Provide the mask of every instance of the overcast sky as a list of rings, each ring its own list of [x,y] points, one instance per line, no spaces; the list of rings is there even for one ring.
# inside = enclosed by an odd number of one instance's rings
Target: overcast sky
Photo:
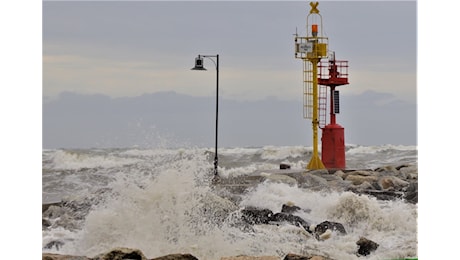
[[[294,57],[294,34],[306,36],[306,19],[311,8],[308,1],[181,1],[43,1],[43,98],[45,105],[65,92],[87,95],[100,94],[113,98],[137,97],[147,93],[170,91],[195,97],[215,97],[216,85],[215,58],[204,60],[208,72],[191,71],[196,55],[219,55],[219,95],[222,100],[249,101],[272,99],[297,102],[303,100],[303,61]],[[379,129],[390,127],[391,122],[405,125],[407,136],[397,136],[398,132],[385,131],[381,134],[366,128],[366,122],[361,122],[359,129],[347,134],[358,138],[345,139],[355,143],[378,144],[382,142],[400,144],[415,144],[416,128],[416,113],[411,107],[404,116],[393,109],[383,111],[376,102],[389,102],[399,100],[415,106],[417,101],[416,71],[417,45],[417,3],[413,1],[396,2],[356,1],[321,1],[318,7],[322,18],[323,36],[329,37],[329,51],[335,51],[336,59],[349,61],[349,85],[340,87],[341,95],[354,96],[371,91],[383,94],[382,96],[364,95],[359,97],[376,97],[371,102],[367,113],[356,112],[344,116],[343,124],[356,126],[365,118],[376,118],[381,125],[373,125]],[[294,136],[278,127],[271,129],[274,136],[279,136],[280,140],[269,139],[251,143],[255,138],[249,136],[239,138],[239,145],[283,144],[303,144],[303,138],[283,140],[283,136]],[[66,118],[50,118],[50,114],[44,114],[44,124],[50,123],[63,131],[59,132],[51,131],[51,125],[44,125],[46,141],[58,136],[68,139],[72,137],[69,129],[62,129],[58,124]],[[260,124],[252,126],[252,122],[238,128],[257,130]],[[75,119],[77,114],[62,106],[61,111],[70,111],[65,116]],[[288,113],[299,114],[298,119],[302,120],[302,106]],[[134,119],[143,111],[130,110]],[[109,126],[103,117],[94,121]],[[355,102],[368,104],[366,100],[354,98]],[[172,115],[162,114],[162,118],[172,116],[176,113],[189,111],[175,111]],[[76,126],[87,125],[85,121],[75,122]],[[168,128],[172,134],[180,130]],[[82,103],[78,105],[85,107],[84,99],[79,99]],[[269,109],[259,107],[260,113]],[[302,121],[308,130],[310,124]],[[71,140],[82,145],[83,141]],[[196,129],[200,133],[212,134]],[[187,136],[191,140],[199,137]],[[306,135],[312,134],[302,129]],[[98,127],[92,123],[92,129]]]
[[[113,97],[132,96],[161,91],[170,91],[197,96],[215,96],[215,69],[211,60],[205,59],[206,72],[191,71],[196,55],[220,55],[220,95],[225,98],[241,100],[256,100],[271,96],[284,100],[302,100],[302,61],[294,58],[294,32],[298,32],[300,36],[306,36],[306,17],[310,10],[309,1],[241,1],[237,2],[209,1],[202,2],[150,1],[129,2],[125,1],[44,1],[43,6],[43,94],[45,98],[54,97],[64,91],[87,94],[98,93]],[[336,52],[336,58],[349,61],[350,85],[342,88],[342,94],[362,93],[367,90],[389,93],[408,102],[416,103],[416,25],[417,5],[415,1],[395,2],[353,2],[321,1],[318,8],[323,19],[324,34],[329,38],[329,49]]]

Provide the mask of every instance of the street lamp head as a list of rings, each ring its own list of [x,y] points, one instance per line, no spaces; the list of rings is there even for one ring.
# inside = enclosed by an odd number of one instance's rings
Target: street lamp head
[[[196,58],[195,59],[195,66],[190,70],[206,70],[208,69],[204,68],[203,63],[203,59],[200,55]]]

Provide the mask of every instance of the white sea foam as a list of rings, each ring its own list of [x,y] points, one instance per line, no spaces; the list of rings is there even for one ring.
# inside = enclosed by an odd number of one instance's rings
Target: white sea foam
[[[290,157],[293,158],[297,158],[305,155],[307,152],[312,151],[312,147],[296,146],[283,146],[279,147],[275,146],[265,146],[262,153],[261,158],[267,160],[282,160],[286,159]]]
[[[398,145],[394,145],[386,144],[388,145],[374,146],[355,146],[349,149],[346,153],[351,155],[352,154],[372,154],[380,152],[392,150],[401,151],[415,151],[417,150],[417,146]]]
[[[266,182],[260,184],[242,196],[240,204],[236,205],[214,194],[210,184],[212,177],[212,163],[208,149],[185,149],[136,149],[101,151],[81,151],[77,153],[62,151],[44,151],[44,172],[52,170],[53,174],[45,175],[44,192],[54,191],[53,187],[71,187],[78,196],[91,195],[95,187],[104,187],[109,191],[95,195],[99,203],[93,205],[80,228],[69,230],[58,226],[43,232],[43,244],[60,239],[65,243],[59,251],[55,248],[42,250],[66,254],[93,256],[119,246],[137,248],[150,258],[173,253],[190,253],[202,260],[214,260],[222,257],[242,254],[253,255],[277,255],[281,257],[288,253],[320,253],[327,254],[336,259],[361,259],[356,256],[356,242],[362,235],[380,244],[376,252],[365,259],[387,259],[417,255],[417,206],[399,201],[378,201],[367,196],[346,192],[317,192],[282,183]],[[292,202],[303,209],[312,210],[296,213],[314,225],[326,220],[343,223],[348,233],[344,236],[333,235],[327,241],[318,241],[293,225],[256,225],[252,231],[244,231],[234,225],[239,213],[239,209],[246,206],[255,206],[279,212],[283,203]],[[273,169],[279,160],[288,162],[297,168],[304,168],[307,161],[309,148],[289,147],[266,147],[243,150],[248,161],[230,163],[238,154],[238,148],[228,150],[222,149],[222,154],[228,166],[218,166],[221,176],[235,176],[249,174],[257,170]],[[346,160],[357,160],[365,166],[368,161],[376,160],[371,152],[367,151],[368,157],[351,153]],[[395,160],[391,150],[389,154],[383,154],[383,160]],[[102,183],[97,183],[103,176],[111,176]],[[96,169],[88,172],[87,168]]]
[[[332,192],[328,193],[307,191],[282,183],[265,182],[261,184],[254,190],[246,195],[240,205],[267,208],[276,213],[281,211],[282,204],[292,202],[303,209],[311,209],[309,213],[300,211],[296,214],[314,225],[327,220],[342,223],[349,234],[345,236],[336,235],[325,241],[318,241],[312,240],[307,243],[310,250],[326,253],[335,259],[358,259],[355,254],[357,246],[356,242],[362,236],[378,242],[380,246],[378,252],[372,256],[369,256],[365,259],[391,259],[417,255],[417,206],[399,201],[378,201],[374,198],[349,192],[342,193]]]
[[[110,154],[99,155],[97,154],[88,154],[87,152],[78,150],[74,151],[66,150],[57,150],[48,156],[49,157],[51,168],[68,170],[86,168],[95,168],[99,167],[104,168],[110,168],[119,167],[125,165],[134,164],[140,161],[135,158],[117,157]]]

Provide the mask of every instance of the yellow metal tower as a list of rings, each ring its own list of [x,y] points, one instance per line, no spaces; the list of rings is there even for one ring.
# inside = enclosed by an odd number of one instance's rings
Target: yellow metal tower
[[[295,57],[304,60],[303,70],[304,76],[304,118],[312,119],[313,141],[313,154],[311,159],[307,166],[307,169],[324,169],[325,167],[318,154],[318,146],[319,110],[318,103],[319,99],[318,94],[318,62],[323,58],[327,58],[328,50],[328,38],[323,36],[322,18],[317,7],[319,2],[310,2],[311,9],[307,17],[306,25],[307,37],[299,37],[296,32],[295,39]]]

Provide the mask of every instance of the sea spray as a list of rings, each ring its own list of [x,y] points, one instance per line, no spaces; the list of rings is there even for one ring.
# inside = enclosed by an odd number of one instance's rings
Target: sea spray
[[[184,241],[181,236],[199,231],[188,227],[188,223],[193,223],[190,214],[198,205],[199,198],[209,192],[209,185],[197,186],[197,179],[211,176],[206,173],[208,166],[207,160],[201,153],[187,154],[180,151],[173,156],[174,160],[165,160],[155,168],[152,168],[152,174],[148,176],[136,174],[119,174],[117,180],[110,184],[111,197],[106,198],[106,202],[90,212],[87,217],[79,238],[73,246],[85,255],[93,255],[117,246],[133,247],[138,248],[148,255],[161,255],[173,245],[177,248]]]
[[[291,185],[266,181],[262,183],[248,193],[241,202],[240,206],[251,206],[270,209],[275,213],[281,211],[282,204],[290,202],[301,208],[296,214],[311,223],[318,224],[327,220],[342,223],[347,231],[347,235],[335,235],[325,241],[310,239],[303,241],[301,249],[294,247],[284,247],[285,250],[297,253],[302,252],[322,252],[335,259],[357,259],[356,252],[357,247],[356,243],[362,235],[379,242],[380,246],[376,255],[371,255],[366,259],[391,259],[417,255],[417,206],[405,203],[401,200],[393,201],[379,201],[374,198],[364,195],[360,195],[350,192],[322,192],[310,191]],[[285,245],[275,244],[281,248]]]
[[[288,253],[328,255],[335,259],[361,259],[356,256],[358,238],[364,236],[378,243],[380,247],[365,259],[391,259],[417,255],[417,205],[400,201],[380,201],[366,195],[358,195],[350,192],[320,191],[272,180],[267,180],[240,194],[238,199],[232,199],[214,190],[212,168],[213,149],[136,149],[78,150],[48,150],[43,152],[43,192],[70,201],[73,210],[65,222],[62,216],[52,220],[52,227],[43,231],[43,244],[57,240],[63,242],[63,246],[46,248],[42,251],[65,254],[93,256],[119,246],[137,248],[150,258],[172,253],[190,253],[202,260],[214,260],[224,256],[241,255],[277,255],[281,257]],[[303,168],[309,159],[304,157],[307,150],[296,147],[281,147],[277,153],[275,147],[243,148],[221,149],[219,171],[222,177],[237,176],[267,169],[276,169],[280,162],[288,161],[296,168]],[[346,235],[332,234],[330,239],[319,241],[297,226],[288,224],[268,225],[254,225],[247,229],[241,225],[241,209],[247,206],[255,206],[279,212],[283,203],[291,202],[303,209],[296,214],[314,225],[326,220],[342,223],[347,231]],[[369,168],[368,162],[402,160],[416,164],[416,151],[387,146],[384,153],[376,152],[366,153],[365,149],[359,153],[350,154],[348,159]],[[237,153],[244,150],[243,155]]]
[[[75,235],[75,240],[64,245],[60,252],[82,255],[93,256],[119,246],[137,248],[150,257],[159,256],[172,253],[184,252],[191,253],[202,259],[217,259],[222,256],[235,254],[248,244],[241,242],[246,235],[237,228],[218,222],[223,222],[230,212],[237,210],[236,205],[211,193],[210,181],[213,177],[209,167],[208,159],[201,152],[195,153],[182,154],[175,156],[177,160],[169,160],[161,165],[161,170],[151,169],[157,173],[147,178],[135,175],[131,178],[125,174],[119,174],[117,179],[109,185],[111,191],[106,194],[105,202],[94,208],[87,216],[81,231]],[[218,207],[222,207],[220,214],[216,214]],[[255,253],[252,249],[248,252]]]

